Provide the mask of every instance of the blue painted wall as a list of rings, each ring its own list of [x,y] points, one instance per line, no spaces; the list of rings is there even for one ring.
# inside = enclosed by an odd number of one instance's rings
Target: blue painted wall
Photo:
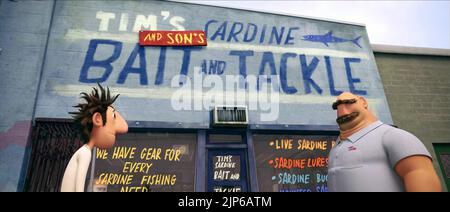
[[[281,78],[280,113],[278,119],[266,122],[260,120],[260,110],[250,110],[250,122],[258,124],[311,124],[334,125],[335,112],[331,110],[330,104],[341,91],[351,91],[359,93],[369,99],[373,110],[384,122],[392,122],[382,85],[368,39],[365,27],[338,23],[263,13],[171,2],[151,1],[116,1],[112,2],[70,1],[56,1],[55,21],[51,29],[48,54],[44,69],[37,107],[37,117],[69,118],[67,112],[73,110],[71,106],[76,104],[78,94],[89,89],[98,82],[109,86],[122,95],[117,102],[117,106],[127,120],[198,123],[207,127],[210,123],[208,110],[175,111],[171,104],[171,98],[177,88],[171,88],[171,80],[178,74],[186,75],[192,82],[195,66],[208,75],[214,74],[224,79],[225,75],[242,76],[253,76],[275,74]],[[203,29],[208,33],[208,47],[177,48],[143,47],[137,45],[139,29],[166,30],[190,30]],[[332,30],[332,39],[302,37],[309,35],[324,35]],[[360,37],[357,44],[341,39],[354,39]],[[210,88],[203,88],[203,97],[207,96]],[[199,102],[199,97],[193,98],[195,102]]]
[[[0,191],[15,191],[21,188],[20,175],[24,174],[22,169],[25,161],[26,147],[30,132],[39,78],[44,57],[46,43],[52,10],[53,1],[0,1],[0,71],[1,75],[0,80],[0,176]]]

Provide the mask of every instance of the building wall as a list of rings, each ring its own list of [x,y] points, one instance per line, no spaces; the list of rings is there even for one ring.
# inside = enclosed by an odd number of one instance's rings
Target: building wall
[[[26,147],[32,121],[37,89],[42,65],[53,6],[53,1],[0,1],[0,77],[0,180],[0,191],[15,191],[20,188],[21,183],[19,179],[22,172]]]
[[[29,140],[31,124],[36,110],[36,95],[42,73],[45,78],[46,72],[55,81],[67,82],[61,79],[69,76],[64,70],[74,70],[73,81],[77,82],[89,44],[87,40],[80,43],[65,41],[61,38],[69,27],[84,29],[84,28],[99,32],[99,19],[95,17],[99,11],[117,12],[115,22],[111,22],[115,28],[109,32],[119,34],[118,25],[119,15],[124,8],[120,5],[111,5],[109,2],[94,8],[84,7],[87,3],[83,1],[77,2],[59,1],[55,11],[60,17],[54,25],[61,27],[52,28],[52,33],[49,32],[54,5],[54,0],[42,1],[9,1],[1,0],[0,5],[0,77],[0,139],[0,191],[12,191],[21,190],[21,182],[23,174],[27,141]],[[450,74],[448,73],[450,65],[450,57],[375,52],[375,57],[390,108],[381,107],[380,112],[390,122],[390,109],[394,124],[413,133],[422,140],[435,158],[432,146],[433,142],[450,142]],[[76,90],[68,95],[67,101],[48,101],[50,97],[41,101],[42,117],[52,114],[56,117],[54,108],[66,108],[60,111],[61,117],[67,118],[67,112],[76,101],[76,97],[80,91]],[[374,68],[371,75],[355,75],[362,79],[362,84],[370,79],[365,87],[375,87],[375,97],[380,98],[383,106],[385,102],[384,94],[380,84],[378,75]],[[114,71],[117,76],[134,47],[130,44],[118,67]],[[56,95],[48,84],[44,83],[41,86],[41,93],[52,97]],[[135,100],[123,96],[118,102],[127,102],[130,107],[137,105]],[[47,39],[53,33],[54,39],[49,47],[50,56],[46,56]],[[152,69],[156,71],[157,52],[152,50]],[[148,13],[148,9],[135,12],[130,9],[129,14],[135,16]],[[125,7],[135,8],[136,2],[132,1],[123,3]],[[328,89],[326,80],[317,77],[317,82]],[[320,71],[326,74],[326,68],[321,57]],[[289,83],[302,81],[299,75]],[[320,43],[310,47],[327,48]],[[129,81],[138,82],[139,78],[132,76]],[[339,79],[339,76],[335,76],[338,81],[347,82],[346,78]],[[204,123],[209,123],[208,116],[204,115]],[[323,107],[329,109],[328,98]],[[234,55],[234,62],[229,64],[239,65]],[[352,45],[343,44],[344,48],[352,48]],[[71,53],[79,55],[74,56],[70,55],[70,49],[76,49]],[[140,114],[128,111],[129,116]],[[298,119],[310,124],[307,118]],[[342,87],[336,87],[343,89],[348,88],[344,82]],[[436,169],[442,177],[440,170],[435,162]],[[254,62],[256,67],[260,64],[259,60]],[[115,85],[115,77],[112,82],[105,83]],[[325,97],[334,98],[326,92]],[[365,46],[370,49],[368,39]],[[172,7],[162,7],[166,11]],[[176,58],[181,58],[180,50]],[[227,20],[224,14],[220,19]],[[360,28],[361,32],[365,34],[365,29]],[[340,64],[335,70],[342,69]],[[71,17],[70,21],[62,17]],[[60,57],[66,52],[66,58]],[[327,27],[332,23],[322,24]],[[64,48],[68,51],[57,51]],[[174,114],[172,118],[180,118]],[[305,87],[300,83],[299,88]],[[203,26],[200,22],[196,26]],[[128,105],[122,104],[124,109]],[[316,31],[311,30],[311,35]],[[185,23],[189,27],[191,23]],[[155,78],[149,78],[153,82]],[[329,28],[325,27],[321,31]]]
[[[224,102],[223,93],[234,94],[249,107],[249,120],[250,124],[309,125],[335,125],[335,112],[330,109],[330,104],[341,91],[358,92],[372,102],[372,109],[380,119],[388,123],[392,121],[365,27],[356,25],[297,17],[175,2],[153,1],[56,1],[54,17],[38,100],[36,106],[36,117],[57,118],[70,118],[68,113],[77,102],[79,93],[88,90],[97,83],[111,87],[112,92],[122,94],[115,105],[126,120],[181,123],[183,127],[191,123],[206,128],[210,125],[210,102],[219,105],[234,103]],[[207,47],[145,47],[137,45],[139,29],[164,30],[205,30],[208,42]],[[251,97],[263,94],[263,88],[257,90],[256,77],[270,74],[279,76],[282,90],[279,99],[279,108],[267,110]],[[253,78],[255,83],[248,83],[247,92],[238,91],[234,86],[227,87],[226,76]],[[333,36],[354,41],[325,43],[302,40],[303,36],[324,35],[332,32]],[[203,81],[195,73],[213,79],[215,87]],[[181,90],[178,85],[186,76],[188,81]],[[181,96],[185,97],[182,106],[172,103],[179,101]],[[183,76],[177,81],[177,75]]]
[[[434,158],[436,158],[432,144],[435,143],[450,143],[450,56],[419,55],[395,53],[389,53],[375,52],[375,57],[388,101],[394,124],[416,135],[425,145],[431,153]],[[438,173],[442,178],[442,173],[436,160],[433,162]]]

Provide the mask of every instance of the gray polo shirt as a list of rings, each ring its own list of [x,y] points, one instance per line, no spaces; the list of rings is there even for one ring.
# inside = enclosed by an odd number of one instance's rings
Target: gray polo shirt
[[[395,165],[402,159],[414,155],[423,155],[431,158],[430,154],[420,140],[409,132],[384,124],[380,121],[376,121],[343,141],[338,140],[330,152],[328,166],[328,188],[330,192],[337,191],[404,191],[404,186],[401,179],[394,170]]]

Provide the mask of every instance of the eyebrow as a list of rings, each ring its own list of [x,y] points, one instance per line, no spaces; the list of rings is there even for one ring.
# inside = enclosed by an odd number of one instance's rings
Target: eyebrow
[[[114,107],[110,105],[109,108],[110,106],[113,110],[114,113],[116,111]]]
[[[355,98],[353,99],[338,100],[332,104],[332,106],[333,110],[337,110],[337,107],[341,104],[352,104],[356,102],[358,100]]]

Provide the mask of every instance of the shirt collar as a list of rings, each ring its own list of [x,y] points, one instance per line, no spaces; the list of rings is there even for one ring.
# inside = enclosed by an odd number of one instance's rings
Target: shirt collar
[[[346,140],[351,141],[349,142],[354,143],[367,134],[382,125],[383,125],[383,121],[382,123],[380,120],[378,120],[359,131],[348,137]],[[337,142],[340,143],[341,141],[340,137],[338,136]]]

